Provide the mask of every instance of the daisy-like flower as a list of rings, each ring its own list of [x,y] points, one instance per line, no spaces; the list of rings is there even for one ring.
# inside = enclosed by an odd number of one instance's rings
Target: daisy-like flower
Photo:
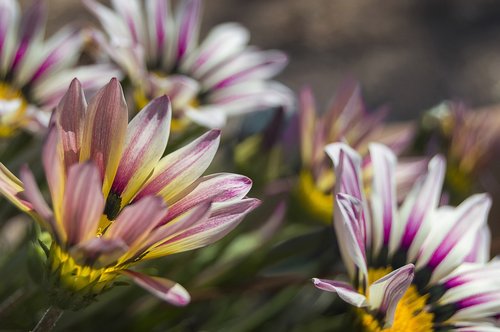
[[[363,101],[359,84],[352,81],[345,81],[338,91],[326,112],[319,116],[315,105],[314,97],[310,88],[305,88],[300,92],[299,126],[301,166],[298,189],[299,200],[310,213],[318,219],[327,223],[331,222],[333,201],[332,192],[335,181],[335,176],[331,169],[331,163],[324,153],[323,148],[326,144],[342,141],[346,142],[363,156],[367,155],[369,141],[388,142],[394,151],[401,152],[408,146],[413,135],[413,128],[409,127],[390,134],[383,132],[383,120],[386,114],[385,108],[374,112],[368,112]],[[398,178],[410,180],[422,169],[422,162],[408,162],[398,167]],[[369,158],[364,158],[363,167],[365,171],[364,176],[369,176],[370,166]]]
[[[22,210],[28,213],[52,234],[53,240],[47,255],[48,279],[53,302],[61,308],[80,308],[90,304],[97,295],[113,286],[113,282],[121,275],[129,278],[137,284],[163,299],[177,305],[186,305],[189,301],[189,295],[181,285],[169,280],[145,275],[130,269],[133,265],[143,261],[205,246],[221,238],[236,226],[244,216],[258,205],[258,200],[245,197],[251,186],[251,180],[243,176],[223,173],[201,176],[209,165],[217,149],[221,132],[217,130],[209,131],[188,145],[162,158],[168,139],[171,113],[170,102],[166,96],[153,99],[127,126],[128,111],[120,84],[114,79],[93,97],[87,105],[79,82],[75,79],[54,113],[51,127],[43,149],[43,164],[52,201],[52,209],[45,202],[28,168],[21,169],[20,181],[0,163],[0,192]]]
[[[445,331],[452,330],[475,331],[493,329],[494,318],[500,313],[500,273],[498,261],[487,262],[489,251],[489,232],[487,226],[487,216],[491,203],[489,196],[482,194],[473,195],[457,207],[438,206],[445,172],[445,162],[441,156],[434,157],[429,164],[428,173],[419,178],[401,206],[397,206],[395,175],[396,157],[385,145],[372,144],[369,148],[373,164],[374,174],[371,194],[365,196],[361,176],[361,156],[345,144],[338,143],[327,146],[326,150],[332,159],[338,180],[335,186],[335,209],[334,226],[343,260],[350,278],[350,283],[340,281],[313,279],[315,285],[320,289],[337,293],[342,299],[356,307],[359,323],[365,331]]]
[[[73,68],[78,60],[83,43],[83,35],[74,27],[66,27],[62,29],[49,39],[44,41],[44,36],[47,10],[43,0],[37,1],[21,16],[17,0],[0,0],[0,137],[10,136],[21,128],[27,128],[33,131],[40,130],[47,126],[51,111],[64,94],[72,78],[76,76],[80,76],[85,88],[95,88],[103,85],[111,76],[120,74],[110,65],[98,65]]]
[[[486,188],[491,187],[491,172],[488,167],[492,158],[495,154],[491,151],[498,150],[500,137],[496,125],[491,125],[491,113],[481,112],[471,112],[461,103],[447,102],[439,105],[425,114],[422,123],[422,129],[431,133],[427,149],[432,152],[436,150],[445,153],[448,161],[447,174],[445,180],[446,187],[450,190],[451,198],[458,199],[465,197],[475,190],[478,184]]]
[[[279,51],[262,51],[247,45],[249,38],[249,31],[238,24],[232,23],[221,24],[212,29],[202,43],[198,42],[201,17],[201,0],[181,0],[174,14],[171,9],[170,0],[159,0],[145,1],[138,0],[122,1],[112,1],[114,11],[92,0],[83,1],[100,21],[107,35],[107,38],[98,32],[94,32],[94,37],[111,59],[123,72],[133,91],[135,102],[139,109],[149,100],[165,93],[172,99],[173,113],[172,130],[181,130],[191,122],[210,128],[220,128],[225,125],[226,117],[290,104],[292,100],[291,93],[282,84],[268,80],[281,71],[288,61],[286,55]]]

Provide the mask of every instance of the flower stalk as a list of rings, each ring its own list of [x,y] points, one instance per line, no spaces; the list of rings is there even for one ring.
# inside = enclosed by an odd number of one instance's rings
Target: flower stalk
[[[52,331],[55,326],[62,315],[64,311],[61,309],[55,306],[50,306],[45,312],[44,314],[40,320],[32,331],[33,332],[45,332]]]

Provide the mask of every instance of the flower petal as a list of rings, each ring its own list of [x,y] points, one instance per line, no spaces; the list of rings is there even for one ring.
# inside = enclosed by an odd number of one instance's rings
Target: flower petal
[[[120,273],[130,278],[139,286],[143,288],[152,294],[165,301],[176,306],[186,306],[190,301],[189,293],[179,284],[170,280],[146,275],[130,270],[122,270]]]
[[[4,75],[11,63],[15,45],[17,41],[16,39],[18,32],[19,10],[19,5],[17,0],[6,0],[0,2],[0,75]]]
[[[178,61],[182,59],[188,53],[197,45],[201,16],[201,0],[184,0],[179,5],[176,15],[178,32],[177,39],[177,52],[176,57]]]
[[[352,278],[359,273],[355,273],[354,265],[359,271],[360,284],[365,286],[368,282],[368,274],[366,254],[366,249],[364,241],[364,234],[362,230],[361,207],[361,203],[357,198],[344,194],[337,194],[335,200],[334,215],[334,226],[343,260]]]
[[[125,1],[111,0],[115,11],[121,16],[123,23],[124,21],[129,31],[129,34],[134,45],[146,45],[147,41],[145,35],[145,23],[143,20],[144,15],[142,11],[142,8],[138,0],[131,0]]]
[[[148,104],[144,109],[139,112],[129,124],[124,151],[112,186],[112,192],[122,197],[122,205],[127,203],[137,192],[147,179],[162,156],[167,144],[170,129],[171,109],[170,102],[167,96],[163,96],[155,99]]]
[[[428,169],[428,173],[420,178],[414,185],[411,191],[407,196],[400,210],[400,223],[397,223],[397,232],[401,234],[401,245],[403,249],[408,250],[408,261],[414,261],[420,248],[428,233],[431,226],[429,216],[430,212],[436,208],[439,202],[445,173],[445,159],[441,156],[436,156],[429,162]]]
[[[165,61],[169,58],[170,62],[174,57],[169,56],[172,48],[173,31],[174,29],[172,20],[170,16],[170,0],[151,0],[146,2],[147,21],[149,36],[149,49],[148,51],[149,61],[154,64],[160,65],[161,61]]]
[[[389,247],[389,242],[391,248],[396,248],[399,239],[395,239],[392,228],[393,223],[396,223],[396,189],[394,179],[396,164],[396,157],[393,152],[383,145],[372,143],[369,148],[374,171],[371,201],[373,233],[373,243],[372,248],[374,256],[377,256],[382,247]]]
[[[113,78],[110,82],[98,92],[91,100],[89,104],[85,120],[82,145],[80,155],[80,161],[92,160],[98,168],[103,180],[103,194],[107,196],[115,175],[120,160],[125,139],[128,120],[128,112],[121,86],[117,79]]]
[[[217,150],[220,139],[220,130],[211,130],[186,146],[162,158],[151,176],[141,190],[134,199],[136,201],[141,198],[148,195],[160,195],[169,203],[179,193],[201,176],[210,164]]]
[[[397,305],[411,284],[414,276],[414,264],[408,264],[390,273],[371,284],[369,290],[370,307],[376,310],[384,316],[384,328],[388,328],[392,326]]]
[[[487,217],[491,204],[491,198],[485,194],[477,194],[470,197],[455,209],[445,208],[439,209],[433,218],[433,226],[419,253],[416,266],[418,270],[426,266],[433,271],[430,282],[433,283],[440,279],[450,272],[463,262],[472,249],[477,234],[486,223]]]
[[[78,162],[79,160],[81,144],[83,132],[83,123],[87,106],[83,91],[80,82],[76,79],[74,79],[65,95],[61,100],[55,111],[54,116],[59,126],[60,139],[64,153],[64,160],[66,172],[70,166]]]
[[[150,233],[158,224],[167,211],[167,208],[161,197],[155,196],[148,196],[133,204],[126,206],[120,213],[117,219],[112,223],[104,234],[103,238],[116,239],[120,239],[128,246],[132,248],[139,243],[149,237]]]
[[[146,257],[158,257],[191,250],[205,246],[214,242],[223,237],[233,229],[241,222],[245,215],[249,213],[259,205],[260,201],[256,199],[245,199],[237,202],[217,203],[213,205],[211,216],[206,222],[200,224],[196,224],[189,228],[173,236],[162,243],[152,250]]]
[[[117,261],[123,254],[127,252],[128,248],[124,242],[119,239],[107,239],[94,237],[73,247],[69,251],[70,255],[73,257],[77,264],[91,266],[96,269],[104,268],[111,265],[115,265]]]
[[[175,218],[181,214],[204,201],[215,202],[233,201],[242,199],[248,192],[251,188],[253,182],[247,177],[240,175],[228,173],[222,173],[218,174],[214,174],[200,178],[185,190],[185,192],[180,194],[180,199],[172,203],[166,216],[165,221]]]
[[[238,52],[243,50],[250,37],[249,31],[241,25],[234,23],[225,23],[217,26],[212,29],[199,48],[189,53],[181,65],[181,69],[185,72],[189,72],[193,77],[200,78],[215,66],[234,55]]]
[[[316,108],[313,94],[310,87],[306,87],[301,90],[300,95],[300,105],[299,116],[300,132],[301,154],[302,166],[307,168],[311,167],[311,163],[313,162],[313,156],[314,144],[313,139],[316,135],[315,129],[316,125]]]
[[[341,299],[350,304],[356,307],[364,307],[368,305],[367,298],[363,295],[359,293],[349,284],[344,282],[324,279],[313,278],[312,280],[314,284],[317,288],[325,291],[337,293]]]
[[[21,193],[24,191],[24,186],[22,182],[13,174],[0,162],[0,193],[5,197],[12,203],[22,211],[27,212],[32,211],[32,204],[24,199],[23,198]]]
[[[62,220],[67,236],[67,242],[70,247],[96,237],[100,219],[103,212],[105,203],[101,188],[102,184],[99,172],[95,165],[90,162],[82,164],[75,164],[69,169],[63,202]]]

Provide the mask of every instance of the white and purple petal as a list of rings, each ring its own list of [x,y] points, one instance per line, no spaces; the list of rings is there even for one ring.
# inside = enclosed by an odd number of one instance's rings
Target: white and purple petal
[[[314,284],[317,288],[325,291],[337,293],[341,299],[350,304],[356,307],[364,307],[368,306],[368,302],[366,297],[358,292],[349,284],[344,282],[331,280],[313,278],[312,280]]]

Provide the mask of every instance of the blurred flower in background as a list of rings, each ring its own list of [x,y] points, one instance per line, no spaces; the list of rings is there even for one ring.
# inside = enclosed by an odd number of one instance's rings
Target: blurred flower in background
[[[248,45],[249,33],[245,28],[235,23],[221,24],[212,29],[201,43],[198,42],[202,8],[202,0],[186,0],[180,1],[176,11],[172,11],[169,0],[141,1],[137,0],[125,1],[112,1],[114,11],[92,0],[86,0],[85,4],[100,21],[108,37],[94,30],[93,37],[112,61],[124,73],[124,81],[132,91],[137,111],[153,98],[165,94],[171,97],[173,108],[172,131],[183,131],[189,123],[193,122],[203,127],[220,128],[224,126],[227,117],[282,106],[290,107],[293,97],[286,87],[269,79],[281,71],[287,63],[287,56],[279,51],[262,51]]]
[[[147,275],[128,269],[140,262],[205,246],[221,238],[239,224],[243,217],[259,204],[258,200],[245,197],[251,186],[251,179],[236,174],[222,173],[202,176],[212,160],[218,147],[220,132],[212,130],[186,146],[161,158],[168,140],[171,112],[170,103],[166,96],[153,99],[127,126],[128,114],[122,90],[117,80],[113,79],[95,95],[87,106],[80,83],[75,79],[54,113],[53,120],[43,151],[43,164],[52,200],[52,209],[46,204],[31,172],[23,167],[20,181],[1,164],[0,192],[19,208],[30,215],[52,235],[52,241],[45,245],[47,272],[46,281],[52,303],[60,309],[79,309],[92,303],[96,296],[112,287],[121,274],[160,298],[176,305],[186,305],[189,301],[189,295],[182,286],[170,280]]]
[[[37,1],[21,15],[17,0],[1,0],[0,5],[0,137],[8,137],[16,133],[18,129],[24,128],[37,132],[47,127],[52,109],[64,94],[70,82],[75,76],[79,76],[85,88],[95,88],[102,85],[113,75],[119,74],[108,65],[94,65],[75,68],[83,45],[83,36],[76,27],[70,26],[62,28],[48,40],[44,40],[47,9],[44,1]]]
[[[363,156],[367,156],[368,144],[374,141],[385,142],[398,154],[404,151],[410,144],[413,137],[413,129],[410,124],[406,129],[392,134],[385,134],[383,121],[387,113],[385,109],[381,109],[374,112],[368,112],[362,98],[360,85],[352,81],[345,81],[339,89],[327,111],[321,115],[317,112],[313,94],[310,88],[304,88],[300,95],[300,107],[298,112],[301,164],[300,177],[297,190],[298,200],[304,209],[317,219],[327,223],[331,222],[333,202],[332,193],[336,180],[331,168],[331,164],[324,152],[324,146],[330,143],[339,142],[346,142]],[[400,169],[406,181],[411,180],[422,171],[422,162],[414,162]],[[370,177],[371,163],[368,157],[363,160],[364,177]]]
[[[497,281],[498,271],[498,261],[494,260],[488,263],[490,245],[487,217],[491,204],[490,196],[480,193],[470,197],[457,207],[445,206],[438,207],[446,168],[444,159],[438,155],[430,161],[428,173],[418,180],[399,208],[397,203],[395,177],[396,157],[387,147],[379,144],[371,144],[369,148],[374,170],[372,190],[370,194],[364,194],[361,169],[362,157],[347,145],[336,143],[325,148],[333,161],[338,181],[335,187],[335,209],[334,226],[344,263],[350,278],[350,283],[321,279],[313,279],[316,287],[339,295],[343,300],[360,309],[355,311],[360,328],[369,331],[420,331],[453,330],[472,330],[493,328],[492,323],[500,312],[500,286]]]
[[[499,132],[493,112],[482,112],[468,110],[464,104],[455,102],[444,102],[424,114],[421,123],[421,137],[416,141],[417,147],[428,153],[443,153],[446,157],[448,162],[447,174],[445,180],[445,188],[449,191],[450,197],[454,202],[461,200],[472,193],[482,190],[493,192],[498,191],[498,184],[492,176],[494,157],[499,150]],[[421,146],[423,141],[426,146]]]

